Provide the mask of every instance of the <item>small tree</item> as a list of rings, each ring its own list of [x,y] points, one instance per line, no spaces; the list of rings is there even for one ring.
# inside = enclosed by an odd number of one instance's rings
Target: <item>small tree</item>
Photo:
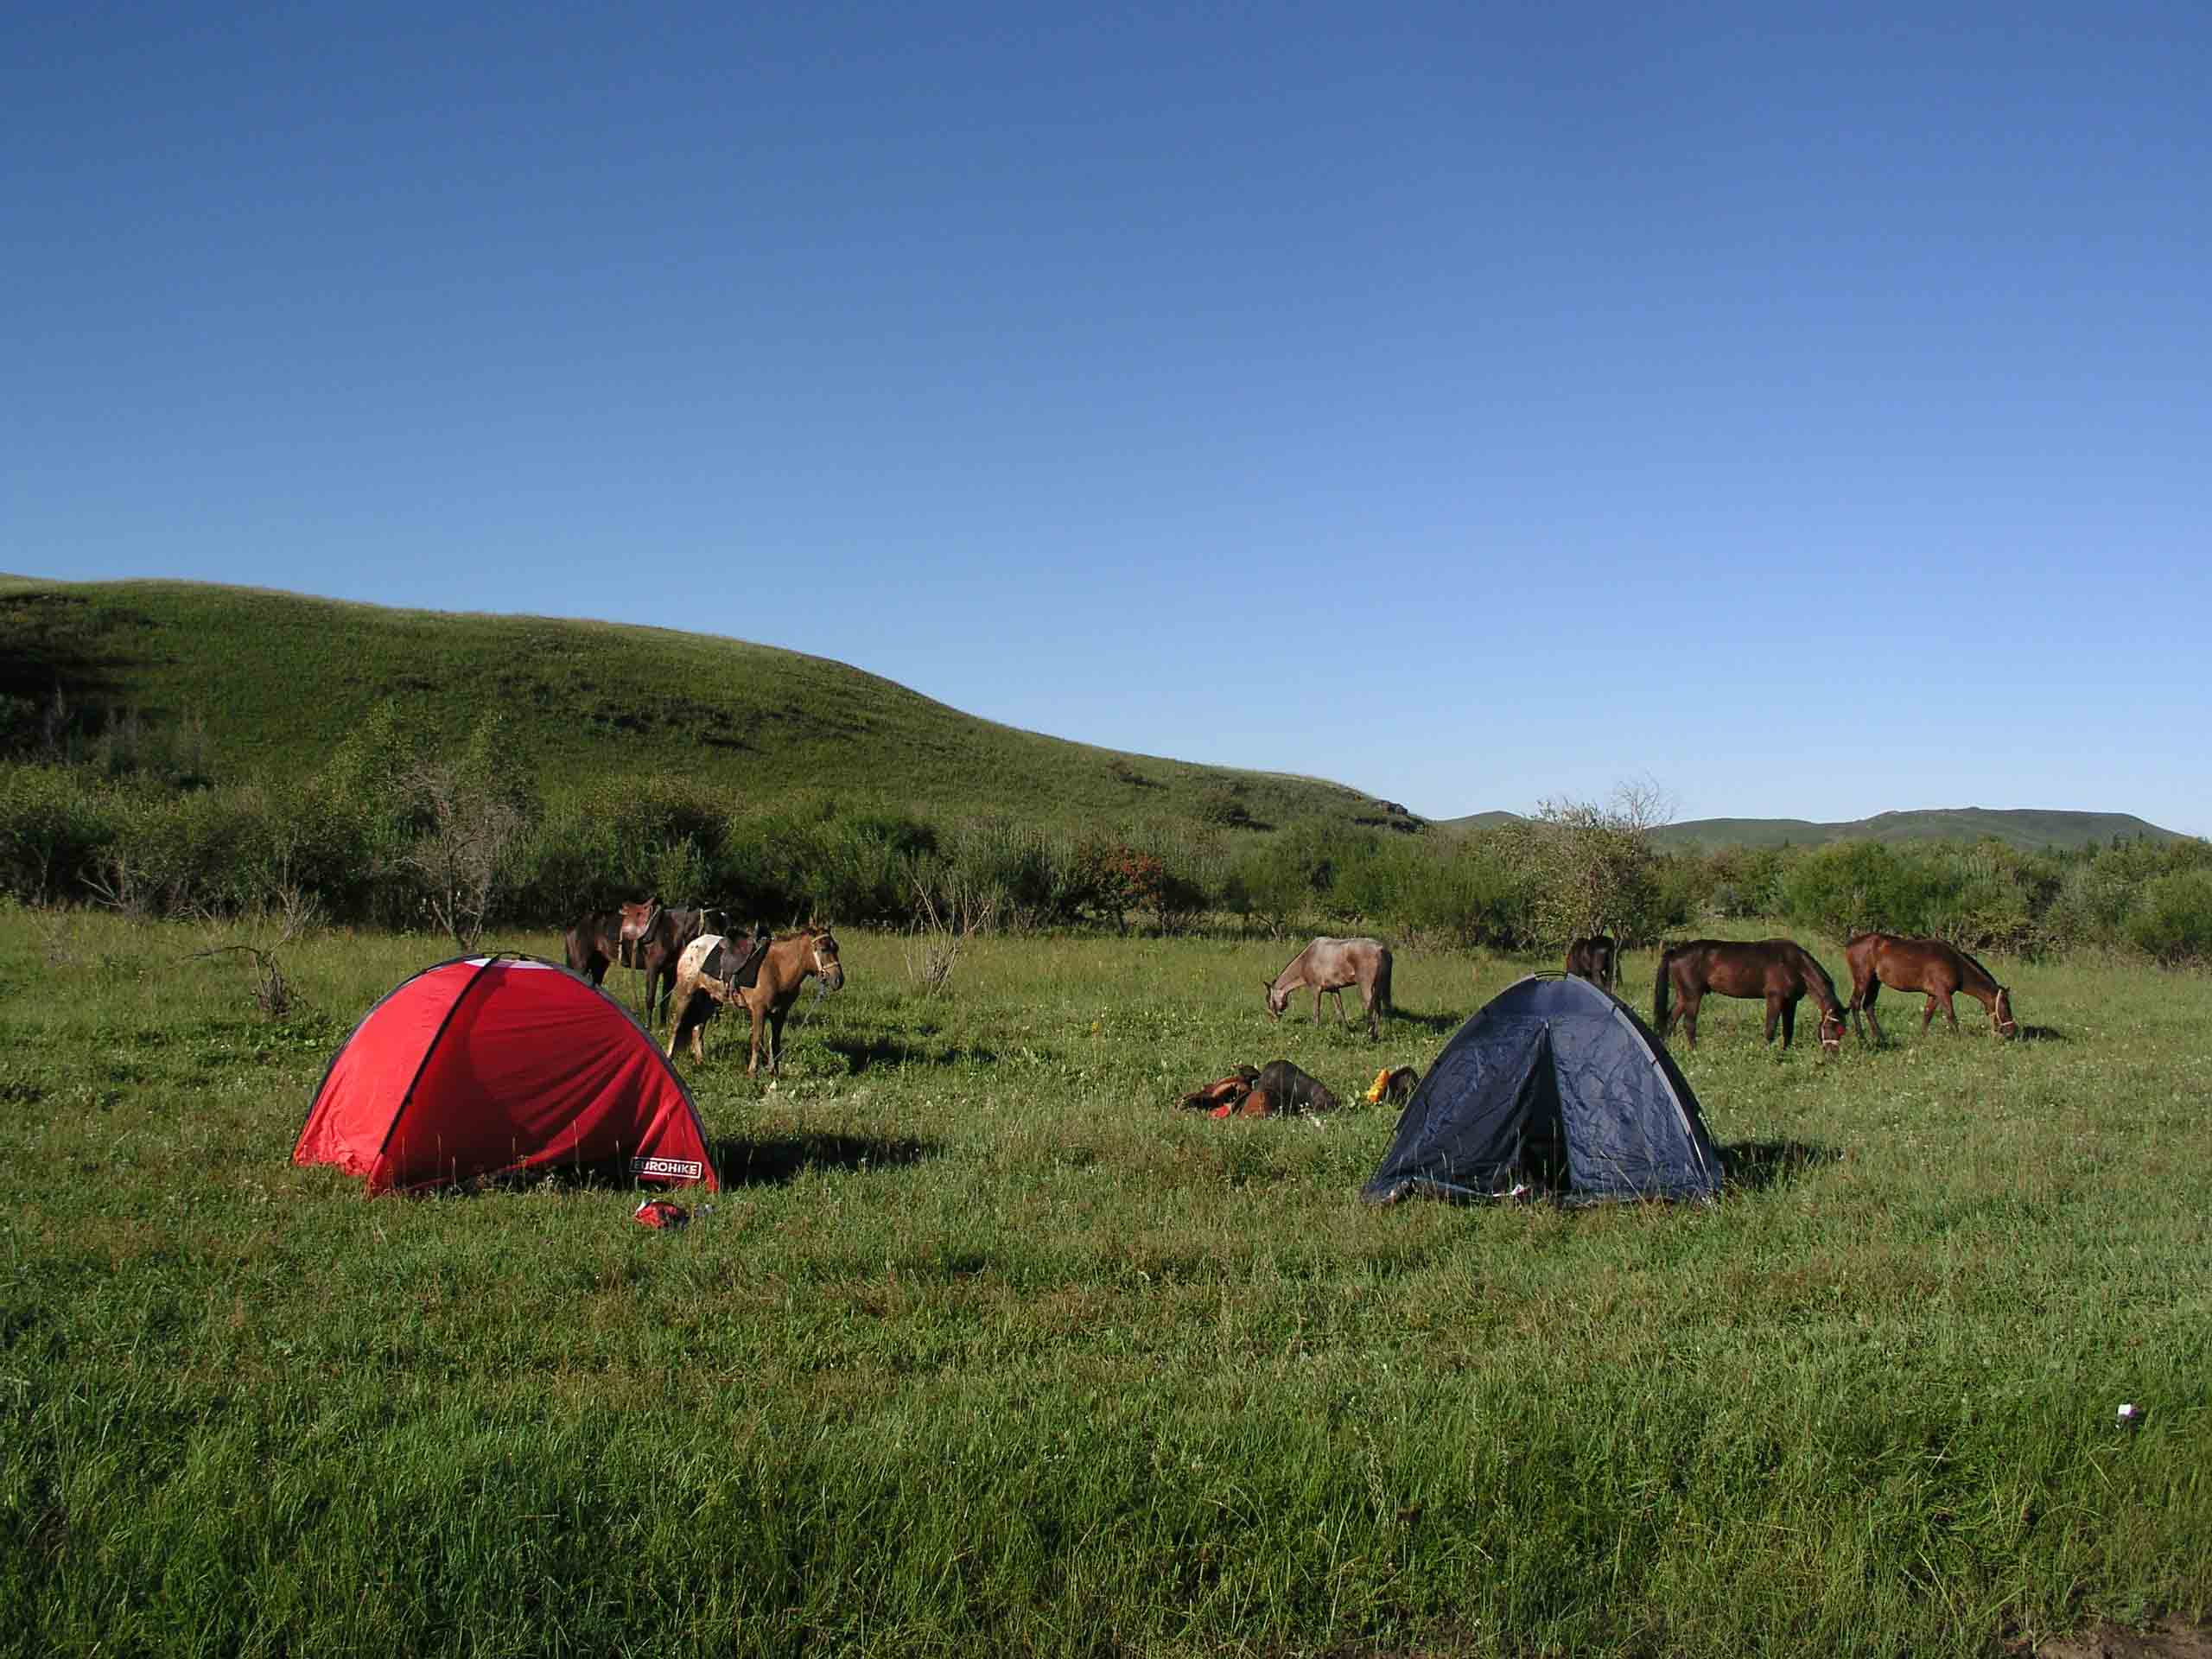
[[[1076,854],[1077,880],[1087,906],[1114,920],[1117,931],[1127,932],[1127,912],[1144,907],[1160,909],[1160,899],[1166,879],[1164,866],[1159,857],[1116,841],[1090,841],[1078,847]]]
[[[484,716],[458,760],[419,760],[406,777],[405,788],[429,829],[410,845],[404,860],[424,883],[424,897],[433,920],[466,950],[474,949],[500,895],[511,852],[520,845],[536,805],[531,785],[509,737],[504,715],[495,710]]]
[[[1538,877],[1535,919],[1543,936],[1560,943],[1608,929],[1628,939],[1647,936],[1660,926],[1658,855],[1651,833],[1673,818],[1674,802],[1649,779],[1618,785],[1609,804],[1548,800],[1540,806],[1529,846]]]

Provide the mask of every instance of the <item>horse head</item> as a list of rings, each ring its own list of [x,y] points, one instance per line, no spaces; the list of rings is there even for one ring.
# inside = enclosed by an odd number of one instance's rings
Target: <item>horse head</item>
[[[1846,1027],[1842,1011],[1825,1009],[1821,1013],[1818,1027],[1818,1039],[1821,1048],[1826,1052],[1839,1052]]]
[[[1999,985],[1992,1006],[1992,1021],[2000,1036],[2008,1039],[2017,1036],[2018,1028],[2012,1014],[2008,988]]]
[[[830,929],[825,926],[806,930],[809,935],[809,964],[827,989],[834,991],[842,988],[844,976],[838,954],[838,944]]]
[[[1267,1010],[1271,1019],[1279,1019],[1288,1004],[1289,994],[1287,990],[1278,992],[1273,982],[1263,982]]]

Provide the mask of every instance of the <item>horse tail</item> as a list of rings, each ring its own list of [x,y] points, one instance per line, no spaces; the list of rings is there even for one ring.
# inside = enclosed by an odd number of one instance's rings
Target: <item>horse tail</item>
[[[1392,994],[1392,956],[1387,946],[1379,949],[1376,980],[1376,1004],[1380,1013],[1386,1015],[1393,1014]]]
[[[1675,956],[1675,948],[1662,944],[1659,955],[1653,997],[1653,1030],[1664,1033],[1669,1008],[1671,964]]]

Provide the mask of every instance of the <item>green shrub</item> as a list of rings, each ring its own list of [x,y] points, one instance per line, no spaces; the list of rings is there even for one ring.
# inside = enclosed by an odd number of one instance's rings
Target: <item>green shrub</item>
[[[2188,867],[2154,878],[2141,887],[2123,921],[2126,942],[2167,965],[2212,959],[2212,869]]]
[[[27,904],[45,904],[82,896],[118,830],[120,815],[112,797],[90,785],[79,773],[61,767],[7,765],[0,767],[0,887]]]

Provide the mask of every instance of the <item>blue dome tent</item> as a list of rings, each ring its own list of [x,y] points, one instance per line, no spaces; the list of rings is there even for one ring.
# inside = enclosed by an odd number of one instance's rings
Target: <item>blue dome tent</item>
[[[1623,1002],[1582,977],[1543,975],[1521,979],[1478,1010],[1448,1042],[1405,1107],[1389,1150],[1361,1194],[1370,1203],[1386,1204],[1414,1195],[1471,1199],[1535,1190],[1574,1202],[1640,1198],[1711,1198],[1719,1192],[1722,1166],[1690,1087],[1650,1029]]]

